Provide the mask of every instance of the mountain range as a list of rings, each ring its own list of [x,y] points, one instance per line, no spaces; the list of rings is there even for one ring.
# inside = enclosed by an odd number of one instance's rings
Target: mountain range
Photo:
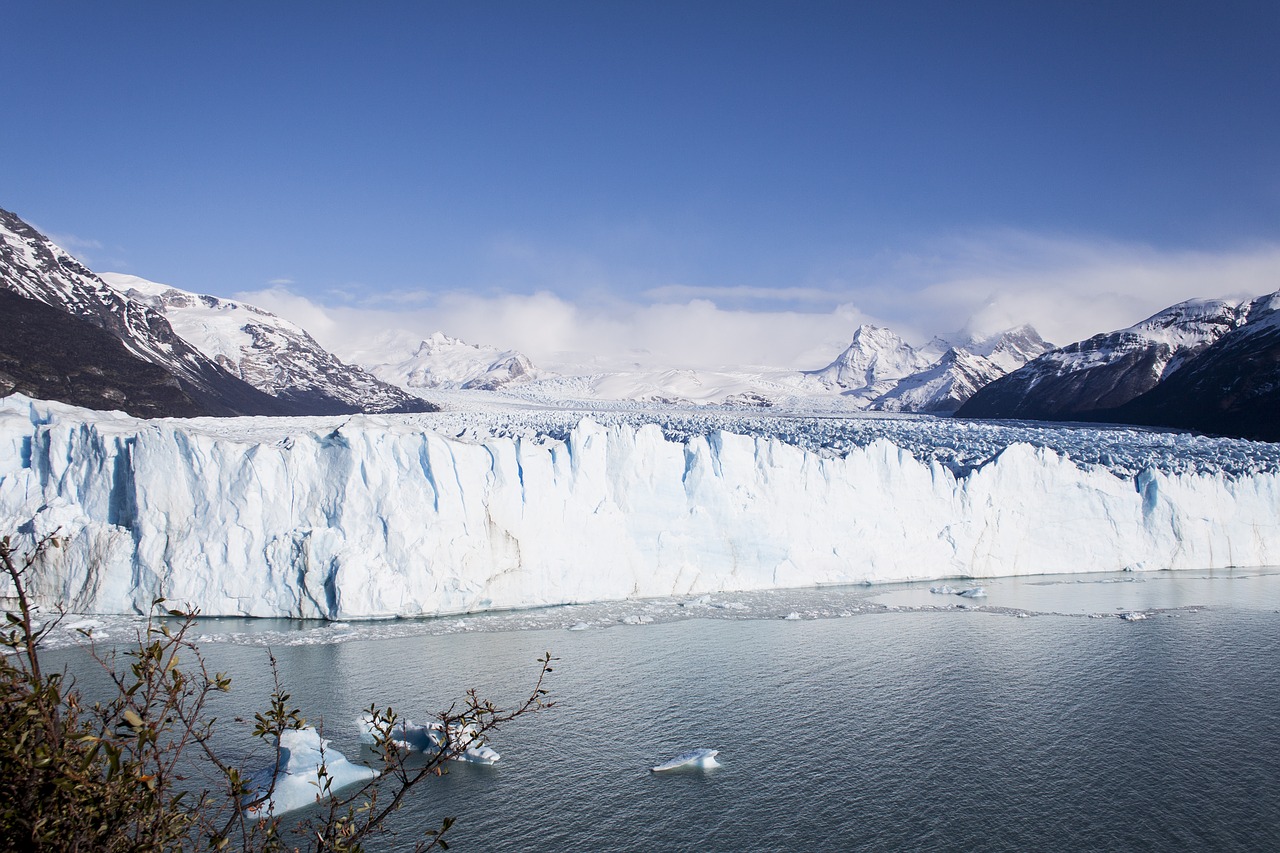
[[[626,402],[768,406],[776,404],[988,418],[1100,421],[1179,427],[1273,441],[1280,440],[1280,292],[1251,300],[1192,300],[1172,306],[1132,326],[1055,349],[1028,325],[985,336],[962,331],[915,347],[889,329],[864,324],[854,332],[850,345],[827,366],[809,371],[766,369],[708,371],[668,369],[558,375],[542,369],[518,351],[471,345],[438,332],[420,340],[399,332],[345,346],[346,361],[328,351],[299,326],[247,303],[193,293],[133,276],[93,272],[12,213],[0,209],[0,304],[8,331],[0,341],[0,397],[13,392],[143,416],[307,415],[431,411],[436,405],[422,398],[454,390],[500,392],[504,399],[550,405]]]
[[[35,397],[63,400],[90,408],[117,409],[141,416],[252,415],[292,415],[431,410],[433,406],[352,366],[343,365],[294,325],[247,306],[187,293],[129,277],[114,287],[11,212],[0,209],[0,282],[7,325],[18,331],[0,338],[0,394],[18,391]],[[172,312],[187,336],[176,331],[167,313]]]
[[[1052,348],[1032,327],[1025,325],[988,336],[964,332],[945,338],[935,338],[921,348],[915,348],[889,329],[864,324],[856,330],[850,346],[826,367],[809,373],[827,386],[864,401],[869,410],[947,414],[954,412],[979,389]]]
[[[1280,441],[1280,296],[1279,292],[1250,301],[1192,300],[1176,304],[1128,328],[1101,334],[1044,354],[982,388],[955,413],[961,417],[1110,422],[1179,427],[1269,441]]]

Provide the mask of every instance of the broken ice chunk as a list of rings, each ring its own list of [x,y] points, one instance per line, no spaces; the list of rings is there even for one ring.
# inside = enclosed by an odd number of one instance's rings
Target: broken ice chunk
[[[471,724],[450,723],[447,730],[441,722],[433,721],[423,725],[416,724],[411,720],[403,719],[396,722],[391,731],[391,742],[400,749],[432,755],[447,749],[451,760],[482,764],[494,764],[501,758],[496,750],[484,745],[481,736]],[[376,729],[372,717],[367,713],[360,717],[361,739],[367,743],[374,743]]]
[[[372,768],[352,763],[336,750],[329,747],[329,741],[321,738],[315,727],[308,726],[298,729],[286,729],[278,738],[279,761],[250,775],[251,791],[242,798],[243,803],[254,803],[245,808],[251,817],[260,818],[283,813],[310,805],[328,794],[321,787],[319,768],[324,767],[330,791],[335,791],[354,783],[374,778],[378,773]],[[255,804],[269,792],[271,797]]]
[[[714,759],[718,754],[718,750],[706,749],[698,749],[683,753],[657,766],[651,768],[651,772],[664,772],[682,769],[710,769],[722,766]]]

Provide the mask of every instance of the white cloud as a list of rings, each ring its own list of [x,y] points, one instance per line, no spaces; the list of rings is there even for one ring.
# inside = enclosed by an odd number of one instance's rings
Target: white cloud
[[[705,299],[718,303],[747,301],[826,305],[830,306],[840,302],[839,294],[829,290],[812,287],[706,286],[671,284],[649,289],[642,294],[645,298],[658,302],[676,302],[695,299]]]
[[[1158,251],[1147,246],[1051,237],[1007,231],[980,234],[936,244],[931,251],[899,255],[885,274],[891,286],[871,303],[891,322],[933,333],[956,328],[968,320],[979,330],[993,331],[1023,322],[1031,322],[1049,341],[1068,343],[1101,332],[1126,327],[1170,305],[1190,298],[1244,298],[1280,290],[1280,245],[1265,245],[1227,251]]]
[[[790,311],[723,310],[703,299],[679,303],[642,304],[622,301],[583,307],[546,291],[527,295],[483,296],[459,293],[444,294],[431,308],[407,311],[341,306],[322,306],[282,289],[237,294],[236,298],[272,311],[307,328],[324,346],[348,357],[366,346],[367,340],[400,332],[422,338],[437,330],[473,343],[521,350],[541,366],[565,370],[569,365],[594,363],[599,369],[638,363],[648,366],[711,368],[750,365],[810,368],[823,366],[847,344],[854,328],[868,319],[848,305],[817,315]]]
[[[1280,289],[1280,246],[1267,245],[1222,252],[1190,251],[1161,252],[1145,246],[1063,238],[1006,231],[977,233],[935,242],[914,251],[879,258],[856,273],[813,275],[800,287],[714,287],[670,285],[636,289],[641,297],[602,296],[603,286],[578,301],[546,290],[531,294],[404,291],[326,307],[279,287],[238,296],[300,323],[339,355],[356,351],[370,337],[397,331],[420,338],[439,330],[468,342],[521,350],[542,366],[557,369],[594,360],[601,368],[636,363],[649,367],[717,367],[759,365],[808,369],[824,366],[847,344],[859,323],[885,324],[915,343],[971,324],[977,331],[992,331],[1030,321],[1046,339],[1062,344],[1132,324],[1169,305],[1193,297],[1242,298]]]
[[[56,244],[69,252],[86,249],[93,250],[99,250],[103,248],[103,244],[99,241],[95,239],[90,239],[80,238],[74,235],[62,233],[64,234],[57,234],[49,235],[49,239]]]

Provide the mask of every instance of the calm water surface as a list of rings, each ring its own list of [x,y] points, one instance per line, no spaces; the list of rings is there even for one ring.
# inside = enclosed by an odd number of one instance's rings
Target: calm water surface
[[[282,674],[308,717],[322,716],[333,744],[353,759],[362,756],[353,721],[368,703],[391,704],[408,717],[427,718],[471,686],[508,705],[532,685],[538,655],[548,649],[561,659],[549,683],[558,707],[500,730],[491,742],[504,756],[496,767],[455,766],[446,777],[425,784],[397,819],[408,847],[411,831],[455,814],[455,850],[1061,850],[1280,849],[1280,577],[1264,573],[1126,576],[986,582],[988,598],[972,601],[929,593],[929,584],[858,591],[861,609],[844,602],[845,618],[699,618],[696,609],[673,621],[575,630],[504,630],[362,638],[358,628],[342,642],[276,646]],[[214,641],[204,647],[212,663],[235,676],[235,696],[244,701],[269,689],[263,647]],[[719,748],[723,768],[655,777],[647,768],[689,748]],[[831,591],[816,590],[784,599],[787,612],[831,612]],[[1130,623],[1113,615],[1147,607],[1150,618]]]

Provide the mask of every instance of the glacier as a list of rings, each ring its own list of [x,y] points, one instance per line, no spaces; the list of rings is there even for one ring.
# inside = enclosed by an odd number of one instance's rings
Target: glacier
[[[903,419],[836,421],[778,418],[766,429],[746,415],[698,434],[686,421],[601,423],[577,413],[543,415],[561,426],[520,431],[457,414],[310,418],[147,420],[13,397],[0,400],[0,526],[29,537],[58,532],[64,547],[49,551],[32,583],[37,599],[86,614],[140,614],[159,596],[196,607],[205,615],[278,616],[335,620],[448,614],[582,602],[821,585],[1102,571],[1280,565],[1280,449],[1273,445],[1146,431],[1118,431],[1165,452],[1143,468],[1104,431]],[[1100,446],[1111,465],[1071,457]],[[829,434],[824,447],[778,437]],[[948,441],[952,456],[927,455]]]

